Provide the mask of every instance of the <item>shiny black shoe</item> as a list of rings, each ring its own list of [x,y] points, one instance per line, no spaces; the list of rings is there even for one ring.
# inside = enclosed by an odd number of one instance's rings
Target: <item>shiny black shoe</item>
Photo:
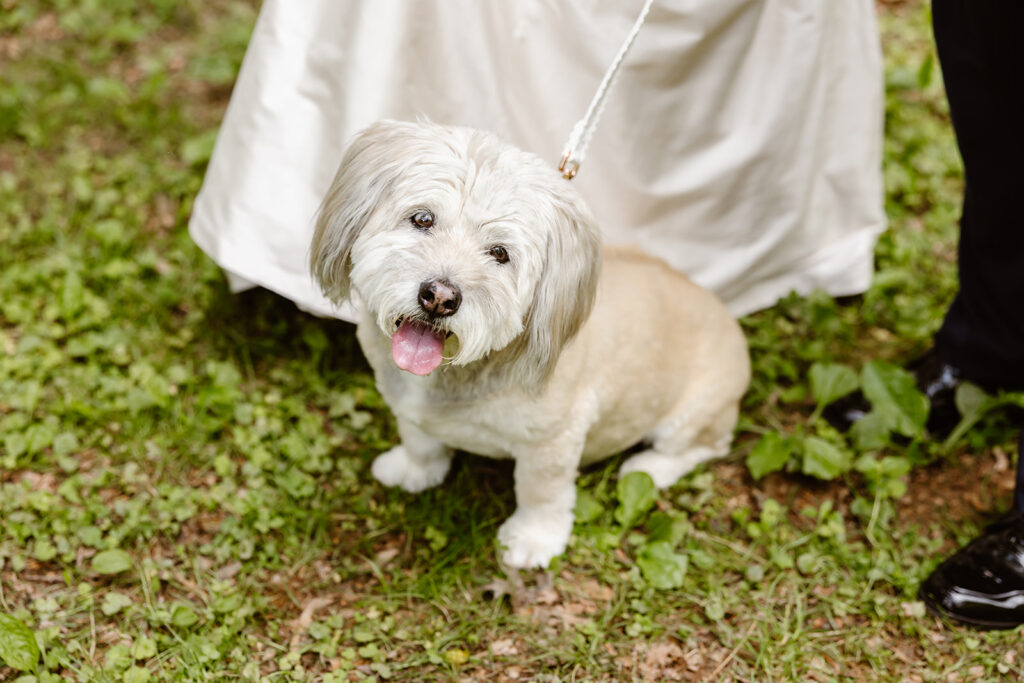
[[[944,438],[950,434],[960,421],[961,417],[955,403],[955,394],[961,382],[961,370],[943,358],[941,354],[934,349],[906,368],[914,375],[918,389],[929,399],[930,407],[926,424],[927,432],[935,437]]]
[[[960,421],[960,415],[955,403],[955,395],[961,381],[961,371],[947,360],[941,352],[934,348],[906,367],[913,375],[918,389],[929,399],[930,407],[926,428],[929,434],[935,438],[944,438],[949,435]],[[870,403],[859,390],[838,400],[826,408],[823,415],[830,424],[841,431],[846,431],[855,423],[867,415],[871,409]]]
[[[977,538],[941,563],[920,587],[919,597],[931,612],[971,626],[990,629],[1011,629],[1024,623],[1024,514],[1015,510],[990,526]]]

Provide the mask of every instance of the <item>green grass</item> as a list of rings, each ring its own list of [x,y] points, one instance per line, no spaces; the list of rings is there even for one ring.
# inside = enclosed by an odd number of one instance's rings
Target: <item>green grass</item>
[[[955,248],[961,174],[923,6],[912,2],[881,11],[887,62],[886,189],[891,228],[878,243],[876,282],[862,300],[841,305],[825,296],[794,298],[744,320],[755,368],[734,456],[657,495],[639,477],[617,482],[615,460],[583,473],[576,530],[568,552],[547,572],[506,578],[497,565],[493,534],[515,505],[509,465],[461,455],[444,487],[414,497],[376,485],[367,466],[396,436],[348,325],[311,318],[265,291],[230,296],[218,270],[189,240],[184,227],[256,13],[249,1],[0,1],[0,587],[0,661],[0,680],[546,680],[935,680],[1024,678],[1017,633],[983,633],[947,626],[926,615],[913,595],[933,565],[1009,503],[1013,433],[1002,416],[975,400],[979,422],[961,441],[944,447],[922,437],[910,392],[889,401],[871,434],[839,434],[818,417],[834,386],[899,384],[899,374],[871,359],[899,364],[925,348],[955,290]]]

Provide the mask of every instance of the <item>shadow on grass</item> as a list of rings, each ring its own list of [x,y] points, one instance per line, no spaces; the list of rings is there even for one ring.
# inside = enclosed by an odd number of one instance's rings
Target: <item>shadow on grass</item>
[[[338,319],[321,318],[300,310],[293,302],[269,290],[258,287],[235,294],[228,290],[225,282],[215,289],[204,316],[203,327],[217,350],[234,358],[249,372],[278,360],[308,358],[314,370],[327,374],[372,372],[363,355],[355,336],[356,325]]]

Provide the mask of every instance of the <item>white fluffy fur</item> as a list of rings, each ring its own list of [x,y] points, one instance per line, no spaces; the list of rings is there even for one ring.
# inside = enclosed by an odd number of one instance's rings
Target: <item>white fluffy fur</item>
[[[741,397],[749,380],[749,364],[742,332],[719,301],[658,261],[625,249],[602,249],[594,219],[574,189],[543,161],[480,131],[431,124],[381,121],[355,136],[321,208],[311,251],[311,267],[324,292],[337,302],[356,292],[364,307],[357,334],[376,375],[380,391],[396,415],[402,443],[374,460],[373,473],[380,482],[415,492],[439,484],[447,473],[454,449],[515,459],[516,512],[499,529],[503,561],[511,567],[542,567],[565,550],[572,528],[577,467],[646,440],[652,446],[624,463],[623,471],[647,471],[659,487],[666,487],[701,462],[728,451]],[[420,282],[444,277],[462,289],[462,305],[454,315],[431,321],[457,341],[455,354],[425,378],[398,369],[391,357],[390,337],[399,318],[425,318],[416,301]],[[415,228],[409,218],[424,209],[437,217],[429,231]],[[498,263],[488,252],[495,244],[507,248],[509,263]]]

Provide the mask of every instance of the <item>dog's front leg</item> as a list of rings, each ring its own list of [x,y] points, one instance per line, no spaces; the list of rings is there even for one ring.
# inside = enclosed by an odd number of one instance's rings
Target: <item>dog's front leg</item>
[[[450,467],[453,451],[439,441],[430,436],[408,421],[398,418],[397,424],[402,443],[375,458],[372,467],[372,473],[377,480],[388,486],[398,486],[409,492],[415,493],[437,485],[442,482]]]
[[[546,567],[553,558],[563,553],[566,547],[573,527],[576,492],[575,482],[581,450],[574,444],[572,448],[548,450],[516,457],[515,471],[516,511],[498,530],[498,540],[503,547],[502,560],[505,565],[515,568]]]

